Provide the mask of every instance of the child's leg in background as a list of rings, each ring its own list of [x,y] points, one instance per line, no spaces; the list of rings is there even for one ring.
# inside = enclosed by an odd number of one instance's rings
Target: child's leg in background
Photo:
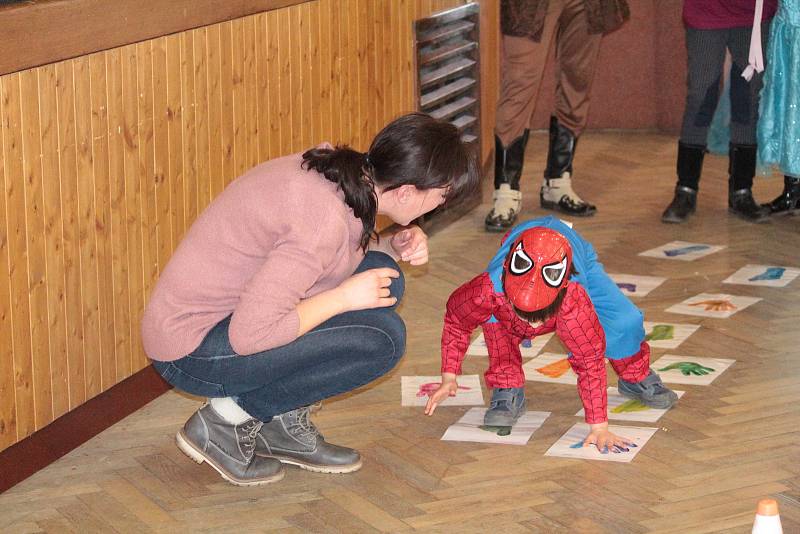
[[[637,383],[645,379],[649,375],[650,355],[650,348],[647,342],[643,340],[639,352],[630,357],[617,359],[608,359],[611,365],[618,377],[628,382]]]
[[[489,367],[484,375],[487,388],[509,388],[524,387],[525,383],[524,373],[522,369],[522,360],[519,347],[520,339],[512,334],[499,322],[484,323],[483,330],[489,356]]]

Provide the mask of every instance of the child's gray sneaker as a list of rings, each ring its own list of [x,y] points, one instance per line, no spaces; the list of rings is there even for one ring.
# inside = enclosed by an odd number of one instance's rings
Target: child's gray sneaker
[[[259,431],[256,448],[256,455],[267,458],[272,458],[284,463],[294,465],[313,472],[330,473],[349,473],[360,469],[362,465],[360,454],[352,449],[327,443],[309,418],[310,407],[303,407],[280,415],[274,416],[270,422],[264,424]]]
[[[523,386],[515,388],[493,388],[492,396],[490,407],[486,412],[484,418],[484,425],[491,426],[512,426],[520,416],[524,414],[526,410],[525,394]]]
[[[181,451],[198,463],[206,462],[226,480],[233,484],[241,486],[262,485],[281,480],[285,474],[280,462],[272,459],[255,456],[256,436],[264,423],[255,419],[250,419],[238,425],[233,424],[222,418],[208,403],[193,414],[176,436],[177,444]]]
[[[671,390],[664,385],[657,373],[650,369],[648,376],[640,382],[636,383],[628,382],[619,377],[618,388],[620,394],[626,397],[638,400],[643,404],[649,407],[659,409],[667,409],[672,407],[678,400],[678,396]]]

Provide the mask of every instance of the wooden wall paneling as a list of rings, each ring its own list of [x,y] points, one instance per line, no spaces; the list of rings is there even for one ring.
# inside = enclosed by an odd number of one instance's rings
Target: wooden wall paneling
[[[245,68],[244,49],[245,32],[243,19],[231,20],[232,68],[232,92],[231,96],[233,116],[233,177],[241,175],[247,168],[247,124],[246,114],[247,110]]]
[[[262,13],[254,16],[254,49],[255,73],[257,81],[254,96],[257,100],[257,111],[256,122],[259,135],[256,140],[258,157],[259,162],[266,161],[269,156],[269,139],[270,135],[269,124],[269,92],[270,84],[268,66],[268,58],[267,25],[266,14]]]
[[[75,112],[75,90],[72,60],[56,64],[56,80],[58,100],[59,160],[59,170],[61,181],[61,200],[63,224],[64,281],[66,314],[65,318],[68,344],[66,357],[69,374],[69,406],[73,408],[83,403],[86,399],[83,304],[81,268],[80,217],[78,194],[77,150]]]
[[[178,33],[165,37],[166,61],[166,104],[165,115],[167,130],[167,145],[168,164],[166,178],[169,189],[170,207],[169,211],[170,225],[170,255],[182,238],[185,231],[185,196],[184,192],[185,180],[183,165],[184,144],[183,139],[183,117],[184,109],[182,99],[182,75],[181,40]],[[166,264],[160,266],[162,271]]]
[[[24,205],[19,205],[25,211],[25,233],[27,245],[27,268],[22,264],[17,267],[27,271],[27,285],[30,310],[30,321],[34,401],[36,429],[52,421],[52,399],[51,372],[48,336],[47,299],[47,278],[45,252],[41,155],[40,115],[38,93],[38,71],[34,69],[20,72],[21,120],[23,165]]]
[[[328,25],[330,29],[329,48],[331,54],[330,79],[329,91],[331,98],[331,127],[329,141],[335,143],[343,141],[342,125],[343,111],[343,69],[344,63],[341,44],[341,11],[334,0],[321,0],[327,5]]]
[[[9,219],[12,215],[8,211],[6,194],[8,190],[7,181],[11,180],[10,170],[6,173],[5,156],[5,138],[9,122],[6,113],[6,103],[4,83],[8,83],[10,77],[0,78],[0,188],[4,195],[3,202],[0,202],[0,450],[8,447],[18,440],[16,415],[17,407],[16,392],[14,338],[11,278],[10,245],[11,228]]]
[[[334,80],[333,69],[335,58],[336,50],[332,44],[332,38],[333,30],[331,26],[331,2],[327,0],[320,0],[318,10],[319,41],[317,47],[317,51],[320,57],[320,72],[319,77],[321,102],[320,106],[321,130],[319,136],[320,141],[336,142],[333,132],[334,112],[335,107],[333,96]]]
[[[245,138],[247,143],[246,160],[246,170],[260,163],[259,152],[259,143],[260,131],[258,119],[259,101],[258,83],[259,83],[256,61],[256,16],[249,16],[244,19],[244,71],[246,83],[246,109],[245,113],[246,123],[246,133]]]
[[[303,23],[300,7],[295,6],[288,10],[289,20],[289,44],[290,60],[289,67],[290,95],[288,116],[291,127],[290,143],[286,154],[296,152],[304,143],[306,123],[309,118],[307,115],[308,111],[304,106],[305,102],[306,89],[304,85],[304,70],[307,64],[304,60],[307,48],[303,46],[308,37],[305,33],[307,29]]]
[[[85,370],[87,398],[92,398],[102,391],[101,374],[101,360],[102,350],[100,337],[97,245],[96,241],[95,182],[93,160],[91,88],[89,58],[83,57],[74,59],[75,114],[77,157],[77,180],[78,231],[80,251],[79,264],[82,290]]]
[[[221,25],[220,42],[221,74],[221,92],[222,104],[221,113],[223,160],[222,158],[224,185],[229,184],[235,177],[235,113],[233,105],[234,95],[233,38],[233,25],[230,21]]]
[[[67,351],[65,296],[64,282],[65,276],[64,271],[63,220],[61,208],[61,184],[59,166],[58,100],[55,65],[48,65],[39,69],[38,84],[37,90],[39,95],[43,205],[47,304],[47,331],[49,346],[50,379],[51,383],[53,419],[69,411],[69,375]]]
[[[266,56],[269,83],[267,89],[269,94],[268,107],[269,126],[267,131],[269,152],[266,159],[272,159],[278,156],[281,152],[283,144],[281,138],[281,101],[283,94],[282,84],[285,83],[285,79],[281,81],[282,63],[279,36],[279,25],[283,17],[279,11],[271,11],[265,15],[267,47]]]
[[[371,130],[372,109],[371,101],[374,96],[374,73],[370,55],[371,28],[369,23],[370,15],[369,0],[356,0],[357,10],[355,11],[357,16],[356,28],[357,38],[357,50],[356,54],[358,89],[356,100],[356,105],[358,109],[357,140],[355,147],[359,149],[369,142]]]
[[[223,160],[225,152],[222,131],[222,117],[223,103],[222,83],[221,31],[222,25],[215,25],[208,28],[207,36],[208,64],[208,105],[210,176],[210,199],[214,198],[224,189],[225,179],[223,168]]]
[[[155,166],[154,93],[152,56],[153,52],[152,40],[136,45],[138,91],[139,169],[138,175],[141,195],[140,222],[141,227],[143,260],[143,279],[145,299],[149,298],[158,276],[158,224],[156,195],[157,181]]]
[[[90,81],[90,95],[87,95],[91,103],[91,125],[92,165],[94,176],[94,192],[95,216],[92,226],[96,242],[98,309],[97,321],[100,335],[101,351],[100,355],[101,392],[116,383],[116,357],[114,349],[113,294],[113,284],[110,224],[110,193],[107,78],[105,59],[106,52],[89,55]]]
[[[284,30],[292,27],[292,11],[288,9],[280,12],[275,30],[278,34],[279,40],[279,54],[280,68],[278,76],[280,86],[279,123],[281,144],[278,155],[283,155],[291,153],[293,144],[293,135],[292,114],[289,110],[295,110],[295,115],[300,113],[294,104],[292,72],[292,52],[291,33]]]
[[[160,38],[153,41],[152,54],[153,88],[153,134],[154,168],[153,183],[155,191],[156,211],[154,219],[149,222],[157,228],[156,234],[158,275],[164,269],[173,249],[171,225],[172,221],[171,212],[172,203],[169,179],[169,148],[168,93],[167,86],[168,82],[166,38]]]
[[[303,5],[308,24],[309,53],[308,58],[310,71],[309,80],[310,85],[309,98],[311,105],[311,132],[309,146],[316,145],[325,139],[323,131],[323,116],[326,112],[325,105],[323,100],[321,79],[324,67],[320,51],[321,34],[320,29],[320,6],[318,2]]]
[[[114,325],[115,383],[119,382],[132,374],[131,353],[129,270],[131,261],[128,255],[127,212],[126,190],[127,177],[125,173],[124,110],[125,103],[123,79],[123,49],[111,49],[105,53],[107,79],[108,125],[106,132],[108,139],[109,167],[109,192],[110,212],[109,229],[113,288],[111,293],[112,301],[109,315]]]
[[[197,100],[195,84],[194,38],[195,32],[184,32],[181,36],[181,83],[181,120],[183,184],[184,212],[184,234],[199,214],[198,203],[197,156],[197,130],[196,126],[197,114]]]
[[[193,31],[193,42],[195,106],[194,116],[197,140],[196,145],[197,154],[196,159],[197,185],[197,212],[200,213],[211,201],[211,170],[210,161],[211,153],[209,118],[210,114],[209,105],[210,100],[209,93],[209,66],[208,31],[205,27]]]
[[[142,228],[143,180],[139,165],[139,81],[137,75],[137,48],[134,44],[123,48],[121,52],[122,72],[122,120],[121,131],[123,150],[125,209],[124,231],[127,237],[128,265],[128,316],[130,323],[127,328],[130,339],[130,351],[129,358],[132,373],[147,364],[142,347],[139,325],[143,312],[145,296],[144,273],[144,248]]]

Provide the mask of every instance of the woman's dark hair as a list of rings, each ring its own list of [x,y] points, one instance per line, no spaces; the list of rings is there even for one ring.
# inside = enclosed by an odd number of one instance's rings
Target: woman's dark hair
[[[535,323],[544,322],[557,313],[565,297],[567,287],[565,286],[559,291],[555,300],[549,305],[542,309],[529,312],[521,310],[512,304],[512,307],[517,316],[530,323]],[[578,273],[573,264],[570,267],[569,277],[576,276]],[[505,282],[505,274],[502,281]]]
[[[377,209],[376,185],[387,191],[406,185],[412,185],[421,190],[447,187],[446,203],[451,205],[463,199],[477,188],[480,178],[474,152],[461,138],[457,128],[451,124],[434,118],[424,113],[411,113],[395,119],[376,135],[367,153],[362,153],[343,145],[332,148],[314,148],[303,153],[303,167],[319,172],[332,182],[336,183],[344,193],[346,203],[364,224],[359,246],[366,251],[371,237],[374,232]]]

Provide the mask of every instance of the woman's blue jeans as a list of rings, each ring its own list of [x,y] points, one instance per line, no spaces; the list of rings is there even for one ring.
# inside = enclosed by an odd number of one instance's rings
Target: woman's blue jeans
[[[230,316],[213,327],[195,351],[173,362],[153,361],[153,366],[165,380],[177,388],[193,395],[209,397],[231,397],[250,415],[262,421],[268,421],[274,416],[355,389],[384,375],[396,365],[405,351],[406,330],[402,320],[395,310],[396,306],[348,312],[333,317],[287,345],[246,356],[237,355],[231,347],[228,335]],[[368,252],[355,272],[384,267],[395,268],[401,275],[392,281],[390,292],[399,302],[404,292],[404,278],[398,264],[385,253]]]

